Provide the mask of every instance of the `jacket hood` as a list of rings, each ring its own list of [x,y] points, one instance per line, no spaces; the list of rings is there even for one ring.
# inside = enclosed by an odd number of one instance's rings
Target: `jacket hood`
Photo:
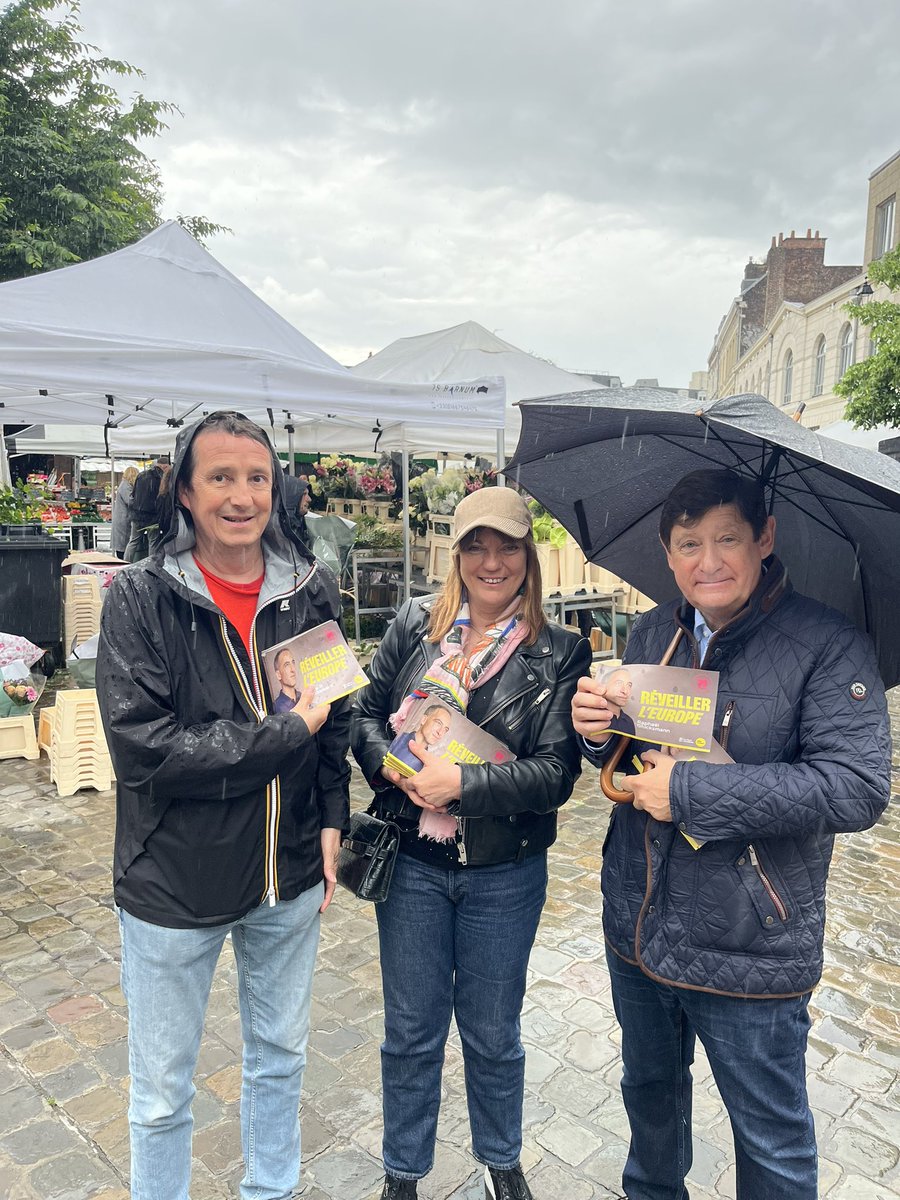
[[[178,502],[178,488],[184,482],[185,460],[196,436],[205,429],[212,427],[212,418],[225,415],[224,411],[209,414],[201,420],[181,430],[178,434],[168,491],[160,508],[159,518],[163,539],[163,554],[176,556],[191,549],[196,544],[192,518],[188,510]],[[290,559],[300,557],[309,565],[315,560],[311,551],[294,532],[289,521],[290,504],[286,504],[285,493],[286,477],[265,430],[256,425],[269,451],[273,471],[272,510],[269,521],[263,533],[263,543],[283,558]],[[243,417],[240,413],[229,411],[228,415]]]

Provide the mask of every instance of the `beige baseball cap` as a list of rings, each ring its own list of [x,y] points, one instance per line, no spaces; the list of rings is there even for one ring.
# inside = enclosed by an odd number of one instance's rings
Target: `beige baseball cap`
[[[523,539],[532,530],[532,519],[531,514],[522,496],[509,487],[488,486],[471,493],[458,503],[454,515],[454,527],[452,549],[456,549],[467,534],[479,527],[485,527],[516,539]]]

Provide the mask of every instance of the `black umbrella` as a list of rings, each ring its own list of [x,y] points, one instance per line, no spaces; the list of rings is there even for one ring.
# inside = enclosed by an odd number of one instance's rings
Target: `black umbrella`
[[[587,556],[659,602],[678,595],[657,536],[659,509],[670,488],[689,470],[730,467],[742,475],[764,480],[777,525],[776,549],[798,590],[842,611],[874,639],[885,684],[892,687],[900,678],[900,465],[880,453],[838,443],[802,427],[759,395],[740,395],[712,401],[679,398],[677,394],[629,388],[621,391],[599,390],[522,403],[522,429],[515,456],[505,470],[555,516],[576,538]]]

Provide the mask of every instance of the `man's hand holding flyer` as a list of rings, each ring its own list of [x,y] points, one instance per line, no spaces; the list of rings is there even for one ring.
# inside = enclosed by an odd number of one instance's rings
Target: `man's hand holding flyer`
[[[349,646],[336,621],[328,621],[308,631],[274,645],[263,652],[262,657],[272,697],[274,712],[292,711],[305,687],[315,688],[314,705],[330,703],[367,685],[369,681]]]

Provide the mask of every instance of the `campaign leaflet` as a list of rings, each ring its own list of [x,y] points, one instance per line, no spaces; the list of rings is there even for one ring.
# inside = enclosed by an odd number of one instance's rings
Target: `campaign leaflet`
[[[721,765],[731,764],[735,761],[720,744],[717,740],[713,739],[709,750],[703,753],[685,749],[669,749],[664,752],[677,761],[699,761]],[[705,844],[705,840],[696,839],[685,831],[681,831],[684,838],[694,850],[698,850]],[[632,765],[638,773],[643,773],[645,765],[636,754],[630,761]]]
[[[302,691],[309,686],[315,689],[314,704],[329,703],[366,686],[369,681],[350,648],[337,623],[332,620],[277,644],[262,652],[262,658],[276,712],[289,711],[296,703]]]
[[[718,672],[690,668],[637,664],[627,664],[598,672],[597,681],[607,686],[607,702],[614,705],[616,714],[609,726],[611,732],[663,746],[707,753],[712,745],[718,685]]]
[[[516,757],[503,743],[433,696],[426,696],[411,706],[405,719],[403,729],[393,740],[383,761],[385,766],[392,768],[408,778],[417,773],[424,764],[409,748],[410,741],[415,740],[431,754],[458,764],[504,763],[514,761]]]

